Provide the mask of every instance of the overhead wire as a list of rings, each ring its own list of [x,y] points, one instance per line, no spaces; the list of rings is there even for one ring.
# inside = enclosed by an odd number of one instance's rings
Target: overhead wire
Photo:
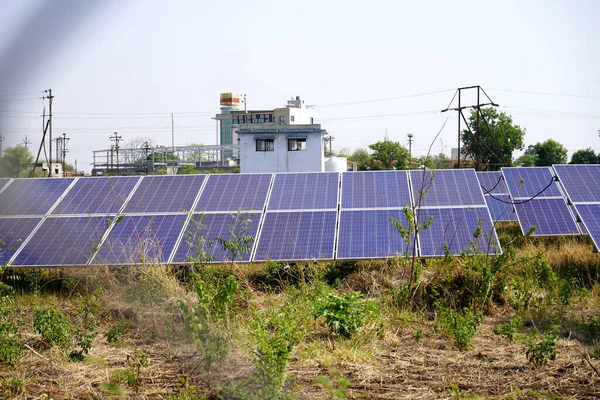
[[[499,201],[505,204],[516,205],[523,204],[533,200],[539,196],[547,190],[552,184],[555,180],[554,175],[551,179],[550,183],[543,189],[532,197],[522,201],[516,201],[512,200],[510,202],[499,198],[493,195],[491,192],[499,183],[502,180],[504,180],[503,176],[501,176],[496,184],[493,188],[488,191],[483,185],[480,185],[486,194],[498,201]]]

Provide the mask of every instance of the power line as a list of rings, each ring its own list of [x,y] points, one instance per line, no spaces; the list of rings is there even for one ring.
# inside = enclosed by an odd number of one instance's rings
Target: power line
[[[515,93],[528,94],[540,95],[553,96],[570,97],[581,98],[596,99],[600,99],[600,96],[592,96],[582,95],[568,94],[556,93],[546,92],[524,91],[519,90],[497,89],[489,89],[487,90],[495,91]]]
[[[401,99],[417,97],[443,93],[451,91],[456,89],[447,89],[443,90],[422,93],[391,97],[367,100],[360,100],[356,101],[339,103],[334,103],[317,105],[313,105],[307,106],[314,108],[323,108],[338,107],[354,105],[359,104],[363,104],[380,102],[397,100]]]
[[[351,120],[372,119],[388,118],[393,117],[410,116],[422,114],[432,114],[439,113],[439,110],[429,110],[427,111],[421,111],[402,113],[385,114],[371,115],[352,117],[345,117],[325,119],[321,119],[320,121],[325,122],[334,122]]]

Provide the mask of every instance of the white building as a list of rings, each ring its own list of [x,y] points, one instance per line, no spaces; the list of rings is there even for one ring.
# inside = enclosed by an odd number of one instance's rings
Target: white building
[[[245,173],[286,172],[320,172],[325,170],[325,161],[324,152],[328,136],[326,131],[322,129],[320,124],[314,124],[314,111],[306,108],[303,101],[298,96],[288,101],[286,107],[269,110],[235,111],[231,113],[234,130],[237,134],[240,146],[240,172]]]

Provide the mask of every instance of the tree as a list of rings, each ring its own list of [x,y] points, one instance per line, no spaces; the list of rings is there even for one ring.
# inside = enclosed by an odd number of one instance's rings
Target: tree
[[[532,146],[536,156],[536,166],[550,166],[554,164],[563,164],[567,163],[567,150],[564,146],[557,142],[551,139],[549,139],[542,143],[538,142],[536,145]]]
[[[503,166],[510,166],[512,163],[512,155],[515,150],[522,150],[524,146],[524,140],[525,130],[514,124],[511,116],[490,107],[481,109],[481,113],[478,118],[478,112],[474,109],[469,118],[469,123],[470,131],[465,129],[462,133],[462,140],[464,147],[465,153],[473,159],[476,167],[484,167],[490,170],[498,170]]]
[[[439,153],[438,155],[430,156],[422,156],[417,158],[417,161],[422,165],[430,169],[447,169],[452,168],[452,163],[450,159],[443,153]]]
[[[371,157],[373,161],[372,169],[406,169],[406,162],[409,156],[408,150],[402,146],[399,142],[389,141],[381,141],[368,146],[374,151]]]
[[[363,171],[368,170],[372,162],[371,157],[368,151],[364,149],[356,149],[349,157],[350,161],[357,163],[357,169]]]
[[[600,154],[596,154],[592,148],[578,150],[574,152],[571,158],[570,164],[598,164],[599,162]]]
[[[27,166],[35,161],[32,155],[29,153],[28,148],[24,145],[17,145],[6,149],[0,163],[0,175],[4,177],[27,177]]]
[[[148,147],[154,147],[155,145],[154,139],[148,136],[137,136],[127,141],[123,147],[122,145],[122,148],[127,149],[142,149],[147,144]]]
[[[514,161],[514,166],[524,167],[528,167],[535,166],[537,158],[535,154],[531,154],[525,153]]]

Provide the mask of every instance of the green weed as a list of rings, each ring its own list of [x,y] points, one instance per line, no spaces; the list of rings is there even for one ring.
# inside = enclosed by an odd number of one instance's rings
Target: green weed
[[[368,303],[361,301],[362,294],[358,292],[353,292],[342,296],[332,293],[317,298],[315,302],[314,314],[315,318],[322,318],[329,329],[332,335],[344,338],[350,338],[354,333],[358,331],[365,321],[369,308]]]

